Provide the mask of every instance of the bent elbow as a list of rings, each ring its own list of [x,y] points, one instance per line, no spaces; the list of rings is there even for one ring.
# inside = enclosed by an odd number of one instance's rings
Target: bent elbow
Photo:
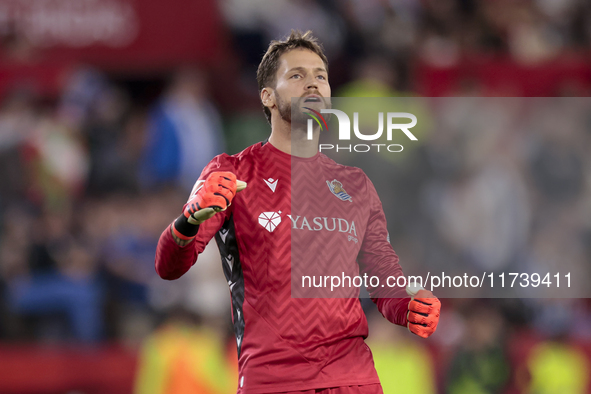
[[[155,269],[160,278],[171,281],[171,280],[175,280],[179,278],[185,273],[184,271],[174,270],[169,270],[165,269],[157,264],[156,263]]]

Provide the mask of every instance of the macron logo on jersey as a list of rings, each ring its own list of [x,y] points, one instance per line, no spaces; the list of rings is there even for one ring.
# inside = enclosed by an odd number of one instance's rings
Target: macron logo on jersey
[[[275,192],[278,181],[278,179],[269,178],[267,179],[269,180],[265,179],[264,180],[267,185],[272,191],[273,192]]]
[[[273,232],[276,228],[281,222],[281,217],[280,215],[281,211],[277,212],[264,212],[260,214],[258,220],[260,225],[264,227],[268,232]]]

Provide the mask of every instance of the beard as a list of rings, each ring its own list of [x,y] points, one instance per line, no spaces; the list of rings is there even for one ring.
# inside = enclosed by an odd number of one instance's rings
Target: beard
[[[283,100],[278,94],[277,99],[277,103],[278,111],[280,115],[282,120],[292,124],[292,127],[299,125],[305,125],[307,118],[302,111],[300,107],[301,98],[296,100]]]
[[[291,106],[291,102],[284,101],[278,94],[276,97],[278,110],[282,120],[291,123],[291,114],[292,110]]]
[[[281,96],[277,95],[276,98],[278,111],[282,120],[292,124],[292,126],[298,126],[305,127],[307,120],[311,118],[303,111],[305,96],[301,97],[296,100],[283,100]],[[321,98],[322,102],[321,106],[324,108],[331,108],[329,99]],[[326,114],[325,119],[329,119],[331,114]]]

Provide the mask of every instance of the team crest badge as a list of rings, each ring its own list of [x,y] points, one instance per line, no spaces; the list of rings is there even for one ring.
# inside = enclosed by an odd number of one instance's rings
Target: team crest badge
[[[342,185],[342,183],[335,179],[332,181],[326,181],[329,188],[332,193],[341,200],[343,201],[347,201],[352,202],[352,198],[345,190]]]

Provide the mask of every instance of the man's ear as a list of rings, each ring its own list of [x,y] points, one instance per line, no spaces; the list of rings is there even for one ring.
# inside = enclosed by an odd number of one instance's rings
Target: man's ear
[[[266,107],[270,109],[272,108],[276,105],[275,98],[274,89],[266,87],[261,90],[260,99],[261,97],[262,104]]]

